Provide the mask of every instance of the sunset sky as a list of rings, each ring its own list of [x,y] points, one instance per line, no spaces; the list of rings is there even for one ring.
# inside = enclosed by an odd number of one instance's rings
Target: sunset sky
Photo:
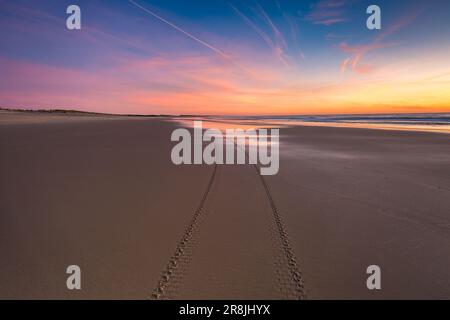
[[[55,1],[0,1],[0,107],[34,109],[65,109],[128,114],[240,114],[263,115],[362,113],[450,112],[450,0],[421,1],[361,0],[223,1],[219,0],[199,1],[135,0],[134,4],[127,0]],[[366,8],[372,3],[382,8],[382,30],[366,29]],[[82,30],[66,29],[66,9],[72,3],[81,7]]]

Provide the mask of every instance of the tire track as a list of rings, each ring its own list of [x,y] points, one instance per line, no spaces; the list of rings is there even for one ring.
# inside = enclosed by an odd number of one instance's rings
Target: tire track
[[[306,299],[306,295],[303,277],[299,267],[293,250],[290,244],[288,235],[281,216],[265,179],[260,173],[260,169],[257,164],[253,164],[262,186],[266,197],[270,205],[272,220],[273,224],[269,228],[270,235],[276,251],[275,256],[276,275],[280,286],[280,292],[286,299]],[[198,207],[176,248],[175,252],[168,263],[151,295],[150,299],[169,299],[174,298],[188,266],[198,237],[198,229],[201,219],[205,214],[205,204],[210,194],[217,179],[219,165],[215,164],[209,182]]]
[[[195,211],[191,220],[176,248],[175,252],[169,261],[158,282],[156,287],[153,291],[150,298],[155,300],[172,298],[176,292],[179,283],[180,283],[191,257],[196,239],[196,231],[199,225],[200,219],[205,212],[205,205],[208,197],[214,184],[218,169],[218,165],[216,163],[215,165],[209,181],[198,207]]]
[[[278,242],[281,247],[281,250],[283,254],[280,258],[286,261],[284,264],[279,264],[279,261],[274,261],[278,268],[277,277],[280,283],[282,292],[288,298],[292,297],[301,300],[306,299],[307,297],[304,286],[304,281],[293,250],[290,244],[288,235],[281,216],[273,198],[267,183],[263,176],[260,173],[260,169],[258,165],[254,164],[254,167],[264,189],[271,208],[275,230],[271,230],[271,233],[275,232],[278,238]],[[287,264],[289,278],[284,277],[283,266]],[[294,290],[289,290],[291,286]]]
[[[280,284],[280,291],[288,299],[293,299],[303,300],[307,299],[303,276],[298,266],[295,254],[290,244],[288,235],[278,208],[276,205],[267,183],[263,175],[260,174],[260,168],[257,164],[253,164],[254,167],[265,192],[271,208],[274,226],[269,228],[269,230],[272,239],[274,239],[281,251],[280,254],[275,254],[275,264],[277,267],[277,278]],[[246,155],[247,159],[249,159],[249,154],[245,147],[243,149]],[[235,148],[243,148],[234,142]],[[282,260],[284,260],[284,264],[279,261],[278,257]],[[286,265],[288,270],[287,275],[285,271]]]

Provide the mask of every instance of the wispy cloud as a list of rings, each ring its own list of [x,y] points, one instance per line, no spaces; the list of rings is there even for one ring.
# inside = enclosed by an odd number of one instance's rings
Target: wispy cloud
[[[256,9],[253,9],[254,13],[263,21],[264,21],[271,31],[271,36],[261,28],[256,25],[252,20],[241,11],[231,4],[229,4],[230,6],[245,22],[248,25],[259,35],[272,51],[275,56],[282,64],[286,66],[290,66],[290,64],[286,54],[287,44],[284,36],[277,26],[274,23],[265,10],[258,4]]]
[[[290,15],[286,13],[283,13],[283,16],[289,27],[291,35],[292,40],[295,46],[299,53],[301,59],[304,60],[306,59],[305,55],[300,45],[299,40],[299,34],[300,32],[298,24],[295,18]]]
[[[329,26],[339,23],[345,22],[348,20],[345,10],[350,1],[348,0],[321,0],[312,6],[312,9],[309,14],[306,15],[305,20],[313,23],[313,24]]]
[[[344,59],[341,63],[340,68],[340,70],[341,74],[345,73],[347,69],[348,65],[349,64],[351,59],[349,58]]]
[[[270,28],[274,36],[274,40],[276,49],[274,51],[277,57],[284,65],[289,66],[290,64],[286,55],[287,43],[285,38],[283,34],[275,24],[272,20],[267,13],[258,2],[254,13],[261,15],[260,16],[266,23]]]
[[[370,44],[366,45],[361,45],[351,46],[344,42],[343,42],[338,46],[341,51],[351,55],[351,57],[345,59],[341,64],[341,73],[345,73],[348,67],[351,66],[353,71],[361,74],[368,73],[374,70],[373,66],[369,64],[362,64],[361,61],[366,54],[370,52],[381,48],[388,47],[394,45],[393,43],[385,43],[374,42]]]
[[[396,43],[384,43],[385,38],[393,34],[400,29],[408,25],[417,18],[420,12],[415,13],[404,17],[398,20],[378,35],[370,44],[362,45],[356,45],[352,46],[347,44],[346,42],[342,42],[338,47],[344,52],[352,56],[343,60],[341,64],[341,73],[345,73],[349,65],[351,65],[353,71],[357,73],[364,74],[372,72],[376,68],[369,64],[363,64],[362,61],[365,56],[370,52],[379,49],[394,46]]]

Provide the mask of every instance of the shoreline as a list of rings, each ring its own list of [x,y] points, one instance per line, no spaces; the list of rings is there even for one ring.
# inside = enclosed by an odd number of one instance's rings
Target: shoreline
[[[351,124],[310,122],[290,121],[279,122],[267,120],[256,121],[252,120],[250,121],[230,120],[224,121],[220,119],[203,118],[199,117],[200,118],[183,119],[169,118],[169,120],[180,123],[183,127],[192,128],[193,126],[193,122],[197,120],[202,121],[204,128],[209,129],[213,128],[223,130],[230,128],[255,129],[263,128],[267,129],[276,128],[315,127],[320,128],[322,127],[327,128],[361,129],[382,131],[405,132],[420,132],[427,133],[450,134],[450,128],[436,128],[422,127],[420,128],[412,126],[391,126],[372,124],[374,125],[366,124]]]
[[[422,132],[450,134],[450,125],[397,124],[381,123],[349,122],[335,122],[305,121],[293,119],[280,120],[279,117],[270,118],[270,117],[255,118],[249,119],[245,117],[225,118],[222,116],[199,116],[181,115],[177,116],[169,115],[127,115],[95,113],[81,111],[63,110],[50,111],[42,110],[31,111],[27,110],[0,109],[0,125],[10,124],[46,123],[55,120],[83,120],[87,119],[100,120],[137,119],[143,120],[154,119],[168,119],[183,124],[188,127],[192,127],[187,123],[196,120],[202,120],[206,128],[216,128],[213,124],[218,124],[220,127],[227,128],[227,125],[235,128],[240,126],[245,129],[248,128],[272,128],[295,127],[299,126],[316,127],[350,128],[376,130],[393,131]],[[446,113],[434,113],[430,114],[411,114],[414,115],[431,115],[448,114]],[[400,116],[409,114],[391,114],[388,116]],[[12,118],[6,119],[1,115],[5,115]],[[351,115],[354,116],[366,116],[364,115]]]

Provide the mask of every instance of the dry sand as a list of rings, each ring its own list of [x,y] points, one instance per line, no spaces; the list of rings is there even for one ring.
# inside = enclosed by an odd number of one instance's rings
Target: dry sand
[[[149,298],[156,292],[160,298],[293,299],[304,293],[309,299],[330,298],[394,299],[399,298],[450,298],[450,135],[440,134],[340,128],[298,127],[281,129],[280,170],[278,175],[264,178],[277,210],[272,209],[264,185],[253,166],[174,166],[170,159],[170,134],[177,124],[168,120],[124,117],[29,115],[2,112],[0,120],[0,298]],[[382,269],[382,290],[375,292],[366,289],[366,267],[377,263]],[[82,270],[82,291],[66,290],[66,266],[78,264]],[[305,286],[292,274],[300,270]],[[288,264],[289,251],[295,255],[295,263]],[[163,278],[162,272],[169,269],[169,278]],[[277,211],[283,220],[277,222]],[[178,247],[182,254],[174,255]],[[209,185],[205,200],[201,201]]]

